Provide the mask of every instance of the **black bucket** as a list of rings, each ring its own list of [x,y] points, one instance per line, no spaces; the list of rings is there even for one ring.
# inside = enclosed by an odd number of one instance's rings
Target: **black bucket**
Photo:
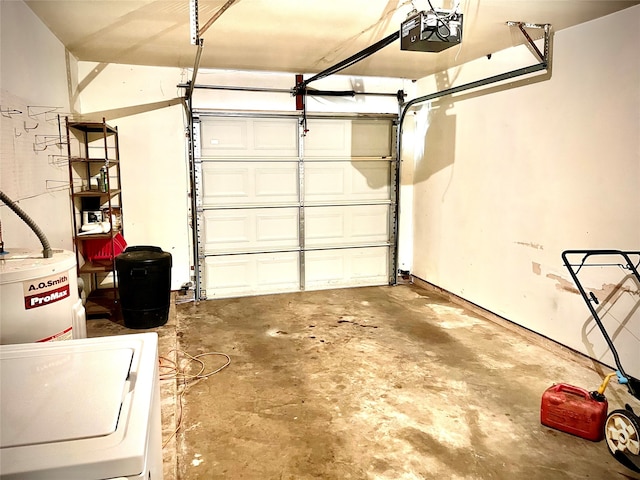
[[[116,267],[118,275],[118,288],[123,319],[126,327],[134,329],[144,329],[158,327],[167,323],[169,313],[172,257],[170,253],[163,252],[161,248],[152,246],[130,246],[121,254],[116,257]]]

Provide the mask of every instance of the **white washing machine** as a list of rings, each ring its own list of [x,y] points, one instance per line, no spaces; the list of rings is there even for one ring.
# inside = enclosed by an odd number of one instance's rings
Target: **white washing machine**
[[[64,342],[0,345],[0,476],[3,480],[26,479],[68,480],[139,479],[161,480],[163,476],[157,337],[156,332],[76,340]]]

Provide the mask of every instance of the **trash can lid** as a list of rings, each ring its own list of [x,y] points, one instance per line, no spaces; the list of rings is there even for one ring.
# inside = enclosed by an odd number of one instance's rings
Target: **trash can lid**
[[[162,251],[159,247],[151,247],[144,246],[140,247],[127,247],[125,251],[116,257],[116,263],[127,263],[147,265],[154,264],[168,264],[168,266],[172,266],[172,257],[170,253]]]

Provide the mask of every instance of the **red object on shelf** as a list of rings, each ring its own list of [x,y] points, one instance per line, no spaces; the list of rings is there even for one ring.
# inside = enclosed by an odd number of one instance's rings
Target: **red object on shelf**
[[[598,400],[589,392],[582,388],[566,384],[556,384],[546,390],[542,397],[540,416],[542,424],[592,441],[601,441],[604,436],[604,425],[607,417],[608,401],[602,396],[602,401]]]
[[[106,260],[112,260],[126,249],[127,244],[123,236],[119,232],[111,239],[89,239],[84,241],[84,253],[85,259],[89,261]],[[113,242],[113,249],[112,251],[111,242]]]

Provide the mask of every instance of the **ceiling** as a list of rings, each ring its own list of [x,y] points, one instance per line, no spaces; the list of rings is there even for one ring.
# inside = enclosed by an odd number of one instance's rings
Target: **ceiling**
[[[429,10],[428,0],[286,0],[235,0],[203,34],[204,43],[199,68],[313,73],[319,72],[356,53],[397,30],[414,6],[419,10]],[[197,49],[190,41],[190,0],[26,0],[27,4],[77,59],[85,61],[159,66],[194,67]],[[505,22],[551,23],[555,32],[640,3],[640,1],[598,0],[461,0],[459,9],[464,15],[463,39],[461,45],[436,53],[401,51],[398,41],[345,70],[344,74],[416,79],[524,42],[518,28],[506,26]],[[201,29],[228,0],[198,0],[199,24]],[[431,0],[434,7],[453,8],[452,0]]]

